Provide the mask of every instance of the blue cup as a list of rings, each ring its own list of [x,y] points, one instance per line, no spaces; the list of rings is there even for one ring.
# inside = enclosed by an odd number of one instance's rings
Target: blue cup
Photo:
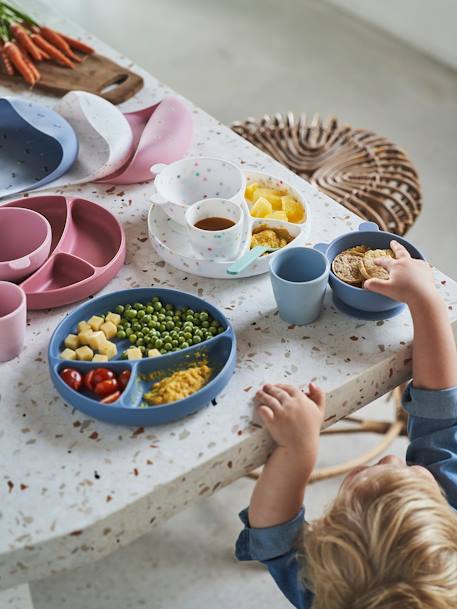
[[[289,324],[302,325],[311,323],[316,320],[320,313],[328,281],[330,266],[329,262],[325,255],[315,249],[304,247],[291,247],[278,252],[270,261],[270,278],[280,317]]]

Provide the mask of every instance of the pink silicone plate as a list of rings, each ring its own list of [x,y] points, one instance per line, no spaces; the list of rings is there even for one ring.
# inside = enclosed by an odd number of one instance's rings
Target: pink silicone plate
[[[47,218],[52,228],[51,252],[46,262],[28,278],[20,284],[26,293],[28,309],[39,309],[59,307],[82,300],[103,288],[118,272],[124,263],[126,252],[125,236],[122,226],[110,212],[101,206],[88,200],[73,197],[53,196],[36,196],[9,202],[5,206],[26,208],[34,210]]]

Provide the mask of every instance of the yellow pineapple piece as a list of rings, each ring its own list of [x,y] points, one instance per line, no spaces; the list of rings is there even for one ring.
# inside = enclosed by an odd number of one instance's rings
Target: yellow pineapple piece
[[[154,348],[155,349],[152,349],[148,350],[148,357],[157,357],[161,355],[161,354],[159,350]]]
[[[289,195],[281,197],[282,205],[282,209],[286,214],[290,222],[295,223],[299,223],[303,221],[305,217],[305,212],[302,204],[293,197]]]
[[[109,321],[106,322],[100,326],[100,330],[104,333],[107,339],[110,339],[117,335],[117,327],[113,322]]]
[[[281,210],[282,206],[281,197],[284,193],[278,190],[267,188],[257,188],[254,194],[254,201],[257,201],[259,198],[263,198],[270,202],[273,210]]]
[[[101,354],[105,355],[109,358],[107,359],[112,359],[117,353],[117,348],[115,344],[113,342],[106,340],[107,341],[99,345],[99,349],[98,349]]]
[[[76,358],[76,352],[70,348],[66,348],[60,353],[59,357],[60,359],[69,360],[75,360]]]
[[[116,327],[120,324],[121,320],[121,316],[120,315],[115,313],[110,312],[106,315],[105,320],[107,322],[112,322]]]
[[[254,194],[257,188],[261,186],[259,182],[254,182],[249,184],[248,184],[245,191],[245,198],[246,198],[251,201],[254,199]]]
[[[251,209],[251,216],[259,218],[263,218],[266,217],[273,212],[272,204],[267,200],[263,198],[259,198],[254,204]]]
[[[95,354],[92,360],[94,362],[107,362],[108,360],[108,356],[106,355],[99,354]]]
[[[137,347],[131,347],[126,350],[128,360],[131,360],[142,359],[142,354],[141,350]]]
[[[90,340],[94,333],[93,329],[88,329],[81,332],[79,332],[78,337],[80,346],[89,345]]]
[[[87,321],[83,321],[79,322],[77,327],[78,333],[78,334],[86,330],[92,329],[91,328],[91,327]]]
[[[103,317],[94,315],[88,321],[89,324],[93,331],[99,331],[101,326],[104,322],[105,321]]]
[[[265,217],[268,219],[279,220],[287,222],[288,221],[288,217],[285,211],[275,211]]]
[[[92,332],[92,334],[89,338],[88,345],[95,351],[100,351],[101,348],[107,341],[105,334],[101,330],[96,332]]]

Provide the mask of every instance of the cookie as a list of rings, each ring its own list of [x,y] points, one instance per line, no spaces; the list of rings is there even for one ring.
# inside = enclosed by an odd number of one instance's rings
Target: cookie
[[[359,262],[359,268],[360,272],[365,279],[376,278],[387,280],[389,277],[389,273],[387,269],[378,265],[374,262],[376,258],[389,257],[394,258],[394,252],[390,249],[373,249],[365,252]]]
[[[342,253],[355,254],[363,254],[368,251],[369,251],[369,247],[365,245],[358,245],[343,251],[345,252]]]
[[[350,252],[346,250],[337,255],[332,262],[332,271],[339,279],[346,283],[353,285],[361,283],[363,281],[363,277],[360,271],[359,264],[364,254],[360,252]]]

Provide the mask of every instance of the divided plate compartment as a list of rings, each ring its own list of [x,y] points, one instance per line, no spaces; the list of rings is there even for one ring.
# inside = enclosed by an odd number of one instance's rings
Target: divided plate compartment
[[[125,236],[122,226],[110,212],[101,206],[85,199],[55,195],[30,197],[6,203],[5,206],[31,209],[47,217],[52,229],[51,252],[46,262],[36,271],[20,284],[26,293],[28,309],[41,309],[59,307],[82,300],[103,288],[118,272],[124,263],[126,252]]]
[[[45,186],[65,173],[75,161],[78,151],[78,142],[75,132],[69,123],[57,113],[42,105],[21,98],[3,97],[0,101],[0,198],[13,195],[25,190],[31,190]]]
[[[196,254],[186,236],[186,228],[171,220],[160,205],[151,205],[148,216],[148,229],[150,241],[154,249],[163,260],[182,271],[209,278],[226,279],[237,279],[259,275],[268,272],[270,259],[276,252],[267,253],[259,258],[243,271],[236,275],[229,274],[227,270],[250,249],[252,230],[261,225],[274,228],[284,228],[293,238],[289,244],[284,248],[303,245],[307,241],[311,227],[309,205],[296,189],[282,180],[263,173],[255,172],[246,172],[247,185],[253,182],[261,182],[266,187],[285,190],[300,202],[305,211],[305,220],[300,223],[292,223],[279,220],[251,217],[250,212],[250,204],[245,199],[242,205],[244,213],[244,230],[241,247],[238,256],[232,260],[223,261],[203,259]]]
[[[203,299],[180,291],[161,288],[136,288],[111,293],[92,300],[80,306],[60,323],[54,332],[49,345],[48,356],[50,374],[57,391],[66,403],[92,417],[115,424],[148,426],[170,422],[196,412],[210,403],[222,390],[230,380],[236,366],[236,338],[231,324],[221,311]],[[121,304],[149,301],[156,296],[164,303],[169,303],[179,308],[187,306],[197,311],[205,310],[224,327],[224,332],[208,340],[181,350],[155,357],[132,361],[119,359],[122,352],[129,343],[125,340],[115,340],[119,355],[107,362],[87,362],[63,360],[59,358],[65,337],[70,333],[74,333],[79,322],[88,319],[93,315],[104,314]],[[154,380],[142,380],[140,376],[157,372],[158,380],[205,358],[212,369],[211,380],[198,391],[187,398],[168,404],[142,407],[144,392],[149,391]],[[108,405],[102,404],[85,391],[78,392],[70,388],[58,375],[61,370],[68,367],[77,369],[82,375],[95,368],[108,368],[117,375],[124,370],[132,371],[129,383],[117,401]]]

